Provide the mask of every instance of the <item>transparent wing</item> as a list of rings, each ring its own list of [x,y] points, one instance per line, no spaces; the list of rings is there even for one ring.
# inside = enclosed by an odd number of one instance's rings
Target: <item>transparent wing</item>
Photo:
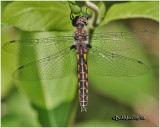
[[[142,75],[148,72],[149,70],[149,69],[143,62],[127,57],[116,54],[109,52],[101,50],[99,47],[93,47],[88,53],[88,64],[89,72],[94,73],[98,75],[116,76],[133,76]]]
[[[142,31],[126,32],[115,32],[101,33],[97,33],[93,34],[93,39],[92,37],[91,45],[98,46],[102,48],[104,48],[109,51],[117,51],[130,50],[130,49],[138,47],[142,45],[142,42],[148,41],[152,37],[154,36],[154,32],[153,32],[150,30],[144,30]]]
[[[32,55],[36,55],[36,59],[39,58],[44,58],[46,56],[50,56],[60,51],[73,45],[74,44],[73,40],[73,36],[62,36],[58,37],[53,37],[49,38],[35,39],[17,40],[10,41],[3,45],[3,49],[8,52],[12,54],[31,58],[35,57]]]
[[[76,54],[75,50],[71,50],[68,48],[69,49],[65,49],[57,53],[42,59],[35,61],[32,62],[23,66],[22,66],[16,70],[13,74],[13,78],[17,80],[45,80],[54,79],[62,77],[69,75],[74,72],[75,72],[77,68],[76,64],[77,66]]]

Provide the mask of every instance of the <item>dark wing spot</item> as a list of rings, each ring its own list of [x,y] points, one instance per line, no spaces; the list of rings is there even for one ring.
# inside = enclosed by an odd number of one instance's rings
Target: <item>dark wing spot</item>
[[[143,62],[139,61],[137,61],[138,63],[143,64]]]
[[[9,42],[12,43],[16,41],[14,40],[12,41]]]
[[[22,66],[17,69],[21,69],[25,67],[23,66]]]

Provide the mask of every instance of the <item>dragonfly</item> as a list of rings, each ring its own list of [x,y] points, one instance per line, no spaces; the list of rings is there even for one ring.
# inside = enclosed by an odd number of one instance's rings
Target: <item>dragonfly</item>
[[[85,17],[80,15],[75,17],[71,17],[73,26],[75,27],[75,29],[72,36],[58,36],[46,38],[36,39],[17,40],[13,40],[8,42],[3,45],[3,49],[11,54],[22,55],[26,57],[32,58],[34,53],[37,59],[31,62],[18,68],[13,74],[13,78],[17,80],[23,80],[27,81],[36,80],[47,80],[61,78],[72,74],[77,72],[78,76],[79,102],[80,100],[81,111],[87,111],[88,97],[88,73],[93,73],[97,75],[106,76],[135,76],[142,75],[146,74],[149,70],[148,66],[139,60],[134,59],[114,53],[114,51],[122,51],[127,50],[141,46],[141,43],[135,43],[137,42],[141,42],[148,38],[151,30],[146,30],[130,32],[118,32],[98,33],[94,33],[90,44],[87,42],[90,36],[87,32],[86,27],[88,23],[89,17]],[[24,53],[22,54],[18,49],[23,49]],[[44,52],[46,54],[40,54]],[[137,36],[141,38],[136,38]]]

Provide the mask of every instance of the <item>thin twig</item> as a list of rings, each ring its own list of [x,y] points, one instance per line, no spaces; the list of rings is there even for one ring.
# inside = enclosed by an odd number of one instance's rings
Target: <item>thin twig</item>
[[[99,8],[94,4],[88,1],[86,1],[85,4],[85,6],[91,9],[91,11],[92,9],[94,13],[93,14],[90,26],[88,27],[90,28],[89,35],[90,35],[89,38],[89,43],[90,43],[92,36],[93,33],[95,28],[97,25],[98,18],[99,14]]]

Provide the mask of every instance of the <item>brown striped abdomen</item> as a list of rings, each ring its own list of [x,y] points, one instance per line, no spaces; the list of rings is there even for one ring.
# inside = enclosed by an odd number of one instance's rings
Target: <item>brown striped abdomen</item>
[[[88,100],[88,74],[87,59],[87,51],[84,47],[83,49],[77,49],[77,56],[78,72],[78,81],[79,95],[81,110],[82,111],[86,111],[86,108]]]

